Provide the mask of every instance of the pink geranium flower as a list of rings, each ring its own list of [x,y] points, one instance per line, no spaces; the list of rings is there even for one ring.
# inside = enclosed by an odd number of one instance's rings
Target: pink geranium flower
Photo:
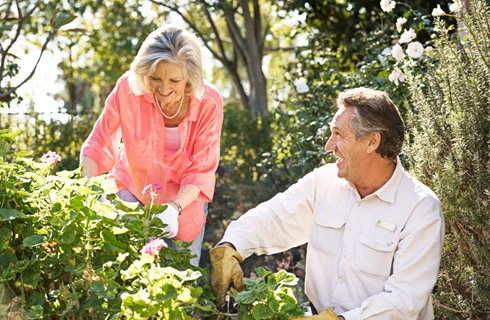
[[[145,244],[141,251],[141,253],[150,255],[154,256],[158,256],[160,251],[163,247],[167,248],[168,247],[166,243],[163,239],[154,239]]]
[[[155,184],[149,184],[144,187],[142,191],[142,193],[143,195],[149,192],[152,195],[157,193],[161,188],[159,184]]]
[[[55,152],[51,151],[49,151],[43,155],[40,160],[41,162],[46,163],[56,163],[61,161],[61,157]]]

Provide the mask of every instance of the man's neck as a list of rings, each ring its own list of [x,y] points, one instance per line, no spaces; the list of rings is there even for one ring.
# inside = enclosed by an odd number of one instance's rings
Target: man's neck
[[[378,161],[374,161],[370,163],[369,168],[365,171],[365,175],[361,182],[356,183],[355,185],[361,198],[364,198],[380,189],[390,179],[394,172],[396,167],[396,161],[384,158],[382,158]]]

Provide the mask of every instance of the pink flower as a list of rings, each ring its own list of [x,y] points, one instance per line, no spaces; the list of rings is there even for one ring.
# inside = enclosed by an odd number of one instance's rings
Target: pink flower
[[[43,155],[40,160],[41,162],[46,163],[56,163],[61,161],[61,157],[55,152],[51,151],[49,151]]]
[[[152,196],[156,196],[157,193],[161,188],[159,184],[148,184],[143,188],[142,193],[143,195],[147,193],[148,191]]]
[[[145,244],[143,248],[141,249],[141,253],[156,256],[158,256],[160,251],[163,247],[167,248],[168,247],[166,243],[163,239],[154,239],[149,242]]]

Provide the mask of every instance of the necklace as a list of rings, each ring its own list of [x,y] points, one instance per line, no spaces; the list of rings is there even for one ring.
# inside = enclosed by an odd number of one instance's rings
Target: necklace
[[[182,105],[183,105],[184,95],[182,95],[179,106],[175,114],[171,116],[165,114],[159,102],[159,101],[155,94],[154,97],[159,110],[163,117],[170,120],[174,118],[180,113]]]

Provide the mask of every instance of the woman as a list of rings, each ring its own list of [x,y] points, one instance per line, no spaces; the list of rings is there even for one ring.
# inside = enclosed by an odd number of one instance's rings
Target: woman
[[[184,29],[171,25],[164,25],[150,34],[142,45],[128,72],[120,78],[106,101],[104,109],[87,140],[83,144],[81,151],[81,165],[86,176],[90,177],[109,172],[109,177],[114,179],[119,189],[118,196],[127,201],[138,201],[146,205],[150,200],[150,195],[141,191],[149,184],[159,184],[161,189],[154,203],[167,204],[167,209],[158,215],[167,226],[165,232],[172,238],[183,241],[194,241],[190,249],[198,257],[190,262],[198,266],[203,236],[208,202],[212,200],[215,184],[215,172],[218,166],[220,137],[223,117],[222,98],[215,88],[204,82],[200,46],[195,36]]]

